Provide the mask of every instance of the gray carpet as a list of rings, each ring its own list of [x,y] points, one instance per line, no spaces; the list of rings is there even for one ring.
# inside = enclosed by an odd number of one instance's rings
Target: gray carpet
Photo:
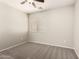
[[[78,58],[75,52],[73,51],[75,50],[64,48],[58,47],[47,45],[40,44],[34,43],[27,43],[25,44],[24,44],[15,48],[14,48],[1,52],[2,54],[10,56],[14,58],[15,59],[78,59]]]

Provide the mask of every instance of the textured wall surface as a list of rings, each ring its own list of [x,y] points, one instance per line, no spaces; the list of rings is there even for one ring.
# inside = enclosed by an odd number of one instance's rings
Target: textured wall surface
[[[35,42],[46,44],[58,46],[66,47],[73,48],[72,44],[73,46],[72,33],[72,29],[73,25],[72,27],[73,21],[73,17],[74,11],[73,13],[74,10],[72,6],[68,6],[70,7],[66,7],[52,10],[42,12],[36,13],[30,15],[29,18],[30,19],[29,22],[30,25],[28,26],[32,25],[34,26],[31,26],[30,31],[32,27],[32,30],[34,30],[30,32],[30,41]],[[36,31],[36,27],[39,27],[37,29]],[[34,28],[35,25],[35,30]],[[37,23],[37,26],[36,25]]]
[[[26,39],[28,28],[28,22],[27,15],[24,13],[20,11],[16,10],[16,9],[2,3],[0,3],[0,50],[3,49],[4,49],[8,47],[12,46],[21,42],[26,41]]]

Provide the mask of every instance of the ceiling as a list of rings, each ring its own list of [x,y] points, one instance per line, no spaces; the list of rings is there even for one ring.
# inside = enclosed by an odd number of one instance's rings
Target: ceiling
[[[41,3],[35,2],[37,6],[41,6],[43,9],[34,8],[33,6],[28,4],[29,3],[24,3],[26,4],[22,5],[19,3],[25,0],[3,0],[1,1],[9,5],[22,11],[28,13],[32,13],[33,12],[45,10],[49,9],[53,8],[51,9],[61,7],[65,6],[72,5],[75,3],[75,0],[45,0],[45,3]]]

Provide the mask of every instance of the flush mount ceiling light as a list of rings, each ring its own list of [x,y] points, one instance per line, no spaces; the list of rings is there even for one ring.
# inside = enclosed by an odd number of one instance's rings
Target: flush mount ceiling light
[[[23,1],[19,4],[23,4],[22,5],[26,3],[27,2],[33,6],[34,8],[43,9],[42,7],[38,7],[35,2],[35,1],[40,3],[44,3],[44,0],[25,0]]]

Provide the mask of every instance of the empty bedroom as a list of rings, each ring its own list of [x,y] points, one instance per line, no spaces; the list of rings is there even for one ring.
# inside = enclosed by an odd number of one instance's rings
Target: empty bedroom
[[[0,0],[0,59],[79,59],[79,0]]]

